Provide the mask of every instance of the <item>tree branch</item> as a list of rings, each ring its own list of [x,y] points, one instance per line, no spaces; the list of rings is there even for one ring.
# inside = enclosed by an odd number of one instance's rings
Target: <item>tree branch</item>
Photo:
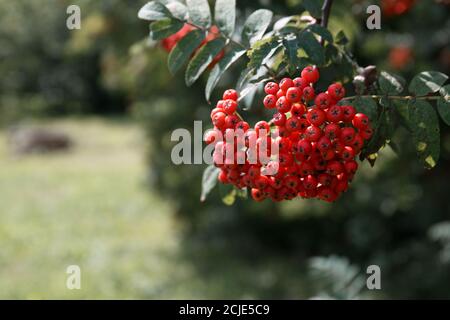
[[[321,26],[325,27],[325,29],[328,25],[329,18],[331,10],[332,4],[333,4],[333,0],[325,0],[323,5],[322,8]]]

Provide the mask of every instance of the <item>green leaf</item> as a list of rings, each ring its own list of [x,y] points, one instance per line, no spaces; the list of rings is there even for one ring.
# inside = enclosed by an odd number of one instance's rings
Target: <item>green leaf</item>
[[[445,83],[448,78],[448,76],[442,73],[434,71],[426,71],[428,72],[423,72],[414,77],[409,86],[409,91],[417,96],[425,96],[430,93],[434,93],[440,90],[442,85]]]
[[[235,28],[236,12],[236,0],[216,0],[215,9],[215,23],[219,28],[222,33],[228,37],[232,37]]]
[[[352,104],[358,112],[366,114],[369,117],[372,127],[376,127],[376,123],[379,117],[378,106],[374,99],[367,97],[357,97],[353,102]]]
[[[211,28],[211,13],[208,1],[206,0],[186,0],[187,8],[188,6],[189,17],[192,23],[198,26],[205,28]]]
[[[404,89],[404,80],[403,80],[398,77],[388,73],[389,72],[382,71],[379,77],[379,85],[382,92],[389,95],[398,94],[400,94]]]
[[[440,93],[443,98],[448,102],[450,101],[450,85],[445,85],[447,86],[444,86],[440,89]]]
[[[185,79],[187,86],[191,86],[201,75],[204,72],[214,59],[223,49],[226,44],[226,40],[223,38],[218,38],[208,42],[199,49],[195,55],[191,60],[186,70]]]
[[[234,63],[246,53],[246,50],[242,50],[237,48],[231,48],[231,50],[227,53],[225,55],[213,69],[210,74],[206,85],[205,92],[206,98],[209,103],[213,89],[214,90],[225,71]]]
[[[166,5],[167,9],[170,11],[173,16],[179,19],[184,21],[187,20],[188,16],[188,10],[186,6],[180,2],[176,1],[172,1]]]
[[[437,164],[440,154],[440,131],[438,118],[436,113],[432,106],[428,102],[421,100],[416,100],[410,104],[410,114],[411,128],[413,136],[413,141],[418,155],[421,160],[424,163],[425,167],[431,169]]]
[[[315,0],[303,0],[302,4],[305,9],[314,17],[317,18],[321,17],[321,2],[323,1]]]
[[[342,30],[338,32],[335,38],[335,40],[336,44],[342,45],[346,45],[349,41],[347,37],[343,31]]]
[[[168,19],[165,19],[153,22],[150,26],[151,34],[153,40],[159,40],[164,39],[174,34],[180,30],[183,27],[184,23],[180,21],[172,19],[166,18]]]
[[[154,21],[161,20],[172,16],[170,12],[163,4],[158,1],[152,1],[150,2],[149,2],[140,9],[138,13],[138,18],[145,20]]]
[[[298,50],[299,50],[298,41],[296,37],[290,37],[292,38],[286,37],[288,38],[283,39],[283,45],[286,51],[286,54],[288,58],[292,71],[296,70],[297,67],[299,63]]]
[[[397,126],[397,120],[393,109],[389,107],[385,108],[381,114],[375,122],[374,131],[373,136],[364,148],[363,152],[361,154],[362,159],[366,158],[370,161],[370,157],[378,152],[391,138]]]
[[[307,30],[299,34],[299,44],[301,48],[305,51],[308,56],[312,61],[314,63],[320,66],[324,64],[325,60],[325,53],[323,47],[311,32]]]
[[[316,24],[313,24],[309,26],[306,28],[315,34],[318,35],[330,43],[334,42],[333,41],[333,37],[330,31],[326,28],[320,25]]]
[[[244,25],[242,35],[243,42],[252,46],[257,41],[261,39],[269,26],[273,17],[273,13],[269,10],[264,9],[260,9],[252,13],[247,19]]]
[[[437,103],[437,109],[442,119],[446,124],[450,126],[450,102],[445,100],[444,98],[440,98]]]
[[[170,72],[174,74],[187,62],[193,53],[199,46],[204,39],[205,35],[203,31],[199,30],[193,30],[180,40],[177,44],[172,50],[168,58],[168,64]]]
[[[210,165],[204,170],[202,179],[202,183],[201,200],[203,203],[205,201],[207,196],[214,188],[217,184],[218,180],[218,176],[221,170],[213,165]]]
[[[277,39],[273,38],[269,38],[267,39],[261,40],[255,44],[253,48],[247,53],[250,59],[248,66],[250,68],[254,68],[258,69],[263,64],[265,60],[271,58],[276,51],[281,46]]]

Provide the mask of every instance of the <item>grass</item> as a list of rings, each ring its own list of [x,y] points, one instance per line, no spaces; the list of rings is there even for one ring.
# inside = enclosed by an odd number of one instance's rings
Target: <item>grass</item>
[[[262,255],[257,257],[227,252],[220,244],[202,242],[190,244],[181,235],[181,228],[172,214],[170,205],[145,188],[146,167],[144,157],[145,143],[138,128],[131,123],[108,120],[92,119],[76,120],[43,121],[36,125],[63,130],[75,140],[75,146],[70,152],[47,155],[15,156],[9,150],[5,131],[0,132],[0,299],[128,299],[267,298],[298,297],[303,295],[298,279],[298,263]],[[72,264],[81,267],[81,290],[68,290],[66,286],[66,268]]]
[[[137,128],[129,124],[93,119],[81,121],[70,120],[46,123],[42,125],[63,130],[74,138],[76,146],[71,152],[52,155],[37,155],[18,157],[8,153],[5,132],[1,133],[0,152],[0,236],[2,247],[0,254],[0,298],[44,299],[49,298],[148,298],[164,296],[164,282],[170,279],[171,258],[176,251],[178,242],[176,227],[171,219],[169,206],[147,192],[143,185],[145,170],[142,154],[142,139]],[[66,267],[73,264],[80,265],[82,273],[82,290],[67,290],[66,285]]]

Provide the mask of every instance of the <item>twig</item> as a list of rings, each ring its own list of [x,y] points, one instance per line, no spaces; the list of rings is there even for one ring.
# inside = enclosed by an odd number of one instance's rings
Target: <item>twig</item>
[[[380,99],[386,97],[389,99],[396,100],[438,100],[443,97],[439,96],[422,96],[418,97],[412,96],[393,96],[373,95],[360,95],[358,96],[352,96],[343,98],[341,101],[353,100],[359,98],[365,98]]]
[[[332,4],[333,4],[333,0],[325,0],[323,5],[322,8],[321,26],[325,27],[325,29],[328,25],[329,18],[331,10]]]

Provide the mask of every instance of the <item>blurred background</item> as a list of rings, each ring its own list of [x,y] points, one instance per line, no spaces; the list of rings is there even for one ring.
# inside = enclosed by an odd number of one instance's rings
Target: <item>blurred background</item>
[[[170,160],[170,133],[177,128],[193,129],[193,120],[208,120],[210,108],[203,96],[204,80],[186,89],[183,76],[171,77],[166,66],[167,53],[158,45],[148,45],[148,24],[137,19],[137,11],[146,1],[130,0],[74,0],[16,1],[0,0],[0,257],[0,298],[15,299],[84,298],[105,299],[128,298],[162,299],[291,298],[450,298],[450,129],[442,125],[442,158],[433,171],[423,170],[408,143],[409,135],[402,131],[396,132],[395,141],[401,148],[399,155],[389,148],[383,149],[374,168],[364,163],[350,191],[336,204],[299,200],[278,205],[241,200],[229,207],[222,204],[223,190],[217,188],[205,204],[199,201],[203,166],[174,166]],[[350,47],[361,66],[374,65],[409,78],[420,71],[434,70],[450,74],[450,18],[448,1],[400,0],[366,1],[335,1],[329,26],[334,34],[343,28],[350,40]],[[281,16],[303,12],[302,0],[260,1],[238,0],[240,20],[259,7],[269,8]],[[367,31],[365,7],[370,4],[381,4],[383,9],[382,30]],[[366,268],[373,264],[381,267],[382,290],[370,291],[366,288]],[[66,289],[66,267],[79,264],[82,272],[82,290]],[[70,31],[66,28],[66,9],[71,3],[81,7],[81,29]],[[232,87],[239,72],[230,71],[216,92],[217,97],[223,88]],[[255,107],[247,114],[250,119],[259,109]]]

